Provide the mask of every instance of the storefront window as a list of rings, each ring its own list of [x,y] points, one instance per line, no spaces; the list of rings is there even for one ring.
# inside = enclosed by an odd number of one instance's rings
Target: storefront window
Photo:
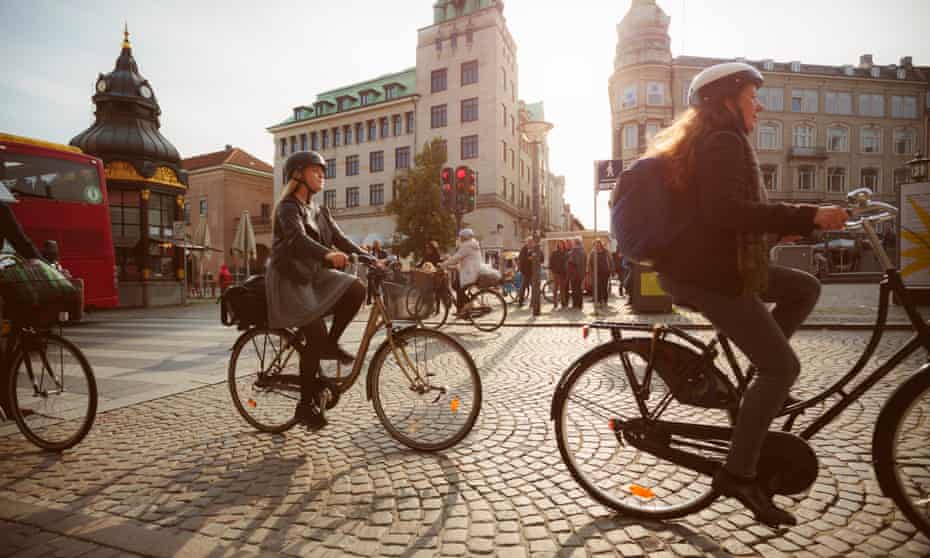
[[[149,265],[151,272],[151,279],[174,280],[174,248],[172,242],[172,229],[175,201],[174,195],[152,192],[148,201],[149,231]]]

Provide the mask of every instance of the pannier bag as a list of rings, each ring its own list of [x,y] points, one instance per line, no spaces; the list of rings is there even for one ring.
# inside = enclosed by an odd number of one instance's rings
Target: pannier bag
[[[80,294],[71,281],[59,271],[43,260],[25,260],[17,255],[5,254],[0,257],[0,296],[3,300],[4,317],[22,325],[33,326],[46,326],[58,321],[61,313],[65,312],[77,314],[80,309],[81,301]]]
[[[480,266],[478,278],[476,282],[479,288],[488,288],[500,285],[502,280],[502,276],[500,272],[487,264],[483,264]]]
[[[648,263],[671,246],[691,223],[691,219],[676,219],[671,208],[672,191],[667,181],[667,165],[664,160],[656,158],[642,158],[621,174],[612,196],[611,221],[612,236],[616,239],[620,253],[635,262]]]
[[[229,288],[223,294],[220,301],[221,309],[221,321],[223,325],[230,326],[236,325],[241,331],[254,326],[267,326],[267,302],[265,288],[265,280],[263,275],[252,276],[243,283]]]

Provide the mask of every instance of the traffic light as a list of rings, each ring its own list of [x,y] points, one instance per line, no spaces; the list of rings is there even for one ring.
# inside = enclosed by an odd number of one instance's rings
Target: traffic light
[[[444,167],[441,171],[440,181],[441,193],[441,203],[443,208],[450,212],[454,213],[455,211],[453,186],[452,179],[453,169],[450,167]]]
[[[477,171],[468,167],[466,181],[467,191],[467,203],[465,207],[465,212],[470,212],[475,211],[476,207],[477,189]]]
[[[456,198],[455,202],[457,211],[463,213],[467,212],[467,204],[468,200],[467,191],[467,178],[469,171],[468,167],[464,166],[458,166],[455,171],[455,190]]]

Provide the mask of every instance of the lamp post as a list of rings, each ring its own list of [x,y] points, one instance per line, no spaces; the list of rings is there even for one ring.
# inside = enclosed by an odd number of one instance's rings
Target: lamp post
[[[526,139],[533,147],[533,165],[531,177],[532,185],[533,231],[533,237],[535,241],[536,256],[534,259],[531,298],[532,316],[540,316],[541,296],[540,280],[541,276],[541,257],[542,251],[540,247],[540,205],[539,162],[539,147],[545,140],[547,134],[553,128],[553,124],[540,120],[532,120],[521,123],[521,131]]]
[[[915,154],[914,158],[905,164],[910,168],[910,183],[917,183],[926,181],[930,175],[930,159],[921,156],[919,152]]]

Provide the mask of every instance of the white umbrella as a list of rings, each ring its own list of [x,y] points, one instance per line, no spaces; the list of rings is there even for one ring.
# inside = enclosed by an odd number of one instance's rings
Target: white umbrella
[[[210,236],[210,231],[207,218],[205,217],[199,220],[198,226],[195,232],[193,241],[195,245],[203,246],[204,250],[200,250],[194,253],[198,260],[200,280],[200,286],[201,292],[204,292],[204,264],[209,261],[211,254],[212,242]]]
[[[249,263],[251,258],[256,257],[257,251],[254,230],[252,226],[248,210],[244,210],[238,224],[232,247],[234,251],[238,252],[245,258],[246,264],[246,276],[249,276]]]

